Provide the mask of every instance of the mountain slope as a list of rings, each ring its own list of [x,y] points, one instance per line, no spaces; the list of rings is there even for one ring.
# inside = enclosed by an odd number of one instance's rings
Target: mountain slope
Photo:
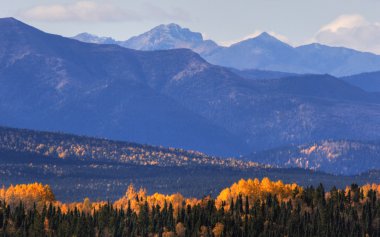
[[[275,79],[289,77],[293,76],[297,76],[297,74],[291,73],[282,72],[274,71],[269,71],[254,69],[239,70],[234,68],[229,68],[232,72],[244,78],[256,80],[267,79]]]
[[[212,70],[202,70],[202,64],[198,65],[192,63],[193,68],[173,76],[177,80],[167,83],[161,82],[159,88],[161,92],[171,97],[193,111],[211,120],[235,134],[246,139],[247,143],[254,149],[263,149],[291,143],[302,143],[316,139],[333,138],[344,138],[367,139],[379,137],[372,131],[380,129],[378,122],[380,114],[377,110],[379,106],[379,98],[375,95],[366,92],[328,75],[308,75],[269,80],[250,80],[240,79],[224,68],[223,77],[213,76],[218,74],[213,70],[220,72],[220,68],[212,68]],[[161,78],[170,78],[174,75],[168,74]]]
[[[0,85],[0,123],[11,126],[56,131],[63,131],[81,134],[92,135],[159,145],[168,145],[205,151],[214,154],[232,154],[244,150],[244,143],[226,131],[180,105],[172,99],[153,90],[147,83],[147,77],[142,69],[143,65],[150,65],[150,53],[139,52],[112,45],[104,45],[86,44],[58,36],[46,34],[13,19],[2,19],[0,23]],[[187,50],[178,50],[171,52],[185,62],[193,58],[203,63],[201,58]],[[167,65],[169,70],[183,70],[171,62],[161,58],[160,65]]]
[[[186,28],[183,28],[176,24],[172,24],[165,25],[160,25],[143,34],[133,37],[123,42],[119,42],[119,46],[120,45],[124,47],[129,48],[140,50],[159,50],[172,49],[185,48],[193,50],[195,52],[205,55],[209,54],[219,46],[216,43],[210,40],[204,40],[201,34],[196,32],[193,32]]]
[[[358,73],[375,71],[380,69],[380,56],[370,53],[366,53],[346,48],[338,47],[333,47],[317,44],[312,44],[300,46],[295,48],[282,42],[269,34],[264,33],[256,37],[240,42],[227,47],[216,50],[213,54],[203,56],[210,62],[219,65],[241,69],[256,69],[306,74],[330,74],[336,76],[344,76]]]
[[[149,165],[165,167],[192,166],[207,166],[224,167],[244,169],[247,168],[260,167],[259,163],[247,162],[231,158],[224,159],[207,155],[197,151],[187,151],[182,149],[168,148],[118,141],[60,133],[54,133],[4,127],[0,127],[0,152],[7,153],[5,152],[25,153],[39,155],[52,159],[59,158],[64,160],[66,159],[74,161],[91,161],[129,164],[138,165]]]
[[[87,44],[78,41],[44,33],[12,19],[0,20],[0,124],[16,127],[53,131],[59,131],[160,145],[198,150],[208,153],[226,156],[243,154],[255,150],[262,150],[290,144],[302,144],[323,139],[380,139],[380,100],[378,96],[364,91],[329,75],[304,75],[268,80],[253,80],[239,77],[229,69],[209,64],[197,54],[185,49],[150,51],[137,51],[114,45]]]
[[[341,78],[343,80],[351,84],[361,88],[367,91],[374,92],[380,92],[380,71],[376,71],[378,72],[372,72],[359,74],[345,77]]]
[[[86,33],[81,33],[73,37],[72,38],[83,42],[101,44],[117,44],[118,42],[112,38],[110,37],[100,37],[92,34]]]
[[[294,49],[300,54],[299,61],[299,65],[305,68],[309,68],[316,72],[322,73],[326,73],[337,76],[344,76],[351,75],[363,72],[370,72],[374,71],[379,70],[380,60],[380,55],[376,55],[371,53],[362,52],[342,47],[332,47],[315,43],[298,47]]]
[[[204,58],[210,62],[218,65],[240,69],[255,69],[303,73],[308,71],[300,71],[300,69],[294,66],[297,54],[292,47],[280,41],[274,37],[266,33],[264,33],[254,38],[248,39],[234,44],[228,47],[220,48],[211,55]],[[285,61],[287,65],[283,65]]]
[[[296,146],[291,146],[270,150],[263,152],[255,153],[246,157],[247,160],[254,161],[261,160],[259,161],[279,167],[296,167],[317,170],[340,175],[340,174],[347,175],[359,174],[371,170],[380,170],[380,142],[359,141],[337,140],[327,140],[318,142]]]

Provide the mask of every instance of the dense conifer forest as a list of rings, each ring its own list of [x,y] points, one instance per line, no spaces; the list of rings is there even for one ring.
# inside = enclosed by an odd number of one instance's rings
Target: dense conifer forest
[[[137,190],[131,185],[123,197],[114,202],[92,202],[87,198],[81,203],[62,203],[56,200],[52,191],[49,186],[37,183],[26,185],[18,185],[0,189],[0,236],[187,236],[380,236],[380,203],[379,196],[380,186],[375,184],[362,186],[353,184],[345,189],[337,189],[325,190],[322,184],[317,187],[302,187],[295,184],[285,184],[281,181],[274,182],[265,177],[261,181],[257,179],[242,180],[225,189],[215,198],[208,196],[201,199],[185,198],[181,194],[165,195],[157,193],[148,196],[145,189]]]

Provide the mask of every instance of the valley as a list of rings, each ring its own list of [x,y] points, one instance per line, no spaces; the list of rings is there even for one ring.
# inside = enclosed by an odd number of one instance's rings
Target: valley
[[[0,132],[0,177],[2,184],[7,186],[13,184],[39,182],[50,185],[59,200],[67,202],[81,201],[86,197],[96,200],[114,200],[122,195],[130,184],[147,189],[151,192],[158,192],[166,194],[179,192],[186,196],[199,198],[208,195],[214,196],[224,187],[243,178],[259,178],[268,177],[291,183],[295,182],[302,186],[317,185],[322,182],[329,188],[333,186],[344,187],[353,183],[362,184],[380,182],[380,173],[373,171],[350,176],[336,175],[297,168],[290,168],[286,165],[282,168],[270,166],[254,162],[243,161],[235,158],[226,159],[208,156],[199,152],[145,145],[58,133],[43,132],[21,129],[7,128],[1,127]],[[271,156],[267,155],[268,159],[276,160]],[[262,158],[263,162],[269,161]]]

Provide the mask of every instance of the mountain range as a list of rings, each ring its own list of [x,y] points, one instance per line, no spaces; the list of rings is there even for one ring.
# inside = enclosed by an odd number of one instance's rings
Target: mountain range
[[[45,33],[11,18],[0,19],[0,98],[1,124],[19,127],[47,130],[72,132],[79,134],[99,136],[159,145],[165,145],[207,151],[211,153],[219,151],[226,154],[234,153],[244,148],[243,141],[232,134],[183,106],[179,102],[159,91],[157,87],[165,86],[176,75],[179,80],[185,74],[189,64],[194,60],[194,65],[205,65],[204,71],[213,70],[213,66],[207,64],[197,55],[188,50],[179,50],[160,52],[141,52],[111,45],[86,44],[59,36]],[[161,65],[167,65],[166,71],[161,69]],[[220,75],[224,70],[216,69]]]
[[[330,74],[336,76],[348,76],[365,72],[380,71],[380,56],[370,53],[362,52],[347,48],[341,47],[332,47],[314,43],[302,46],[294,47],[279,40],[273,36],[265,32],[255,37],[238,42],[227,47],[217,45],[213,40],[205,40],[200,33],[192,31],[188,29],[172,23],[167,25],[160,25],[152,29],[147,32],[124,41],[118,41],[105,37],[98,37],[94,35],[80,34],[72,38],[86,42],[97,43],[111,43],[120,45],[128,48],[140,50],[155,50],[185,48],[190,49],[199,54],[210,63],[222,66],[229,67],[241,70],[254,69],[306,74]]]
[[[267,80],[252,80],[238,75],[228,68],[212,65],[195,53],[187,49],[144,51],[133,50],[116,45],[92,44],[45,33],[12,18],[0,19],[0,125],[49,131],[59,131],[150,144],[197,150],[210,154],[224,156],[235,156],[291,144],[302,144],[324,139],[380,139],[380,94],[367,92],[330,75],[292,75],[283,78]]]
[[[156,50],[162,50],[186,48],[202,55],[207,55],[220,47],[212,40],[204,40],[202,34],[197,32],[193,32],[176,24],[173,23],[165,25],[163,24],[156,27],[147,32],[124,41],[118,41],[109,37],[101,37],[87,33],[82,33],[75,36],[72,38],[80,41],[89,43],[106,44],[116,44],[128,48],[139,50],[151,51]]]

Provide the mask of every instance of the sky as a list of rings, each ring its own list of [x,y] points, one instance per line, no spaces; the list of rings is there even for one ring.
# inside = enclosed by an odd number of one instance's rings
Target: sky
[[[87,1],[61,0],[41,0],[37,1],[27,0],[1,0],[0,17],[14,17],[47,32],[68,36],[73,36],[84,31],[101,36],[109,36],[119,40],[125,40],[132,36],[140,34],[160,24],[175,23],[201,33],[208,39],[212,39],[221,45],[229,45],[235,42],[255,36],[261,32],[265,31],[294,46],[314,42],[337,46],[344,46],[380,54],[380,0],[218,0],[119,0]]]

